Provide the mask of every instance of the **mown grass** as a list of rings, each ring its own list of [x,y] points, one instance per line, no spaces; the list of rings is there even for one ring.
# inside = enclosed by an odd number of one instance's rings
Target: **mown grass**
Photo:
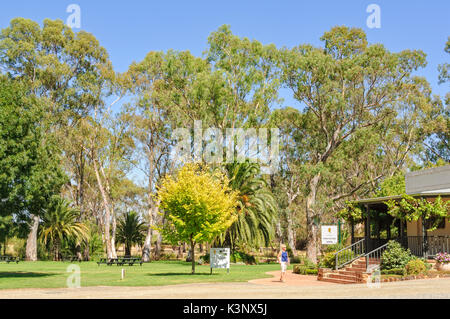
[[[0,264],[0,289],[29,288],[56,288],[67,287],[67,279],[72,273],[68,272],[68,266],[72,264],[80,266],[81,287],[94,286],[155,286],[194,283],[227,282],[243,282],[253,279],[269,277],[265,272],[279,270],[279,264],[246,265],[232,264],[229,275],[225,269],[214,269],[212,276],[208,265],[196,265],[196,274],[191,274],[191,263],[179,261],[161,261],[132,266],[102,265],[98,266],[95,262],[72,263],[64,262],[38,261],[40,262],[21,262],[17,264]],[[121,269],[125,269],[125,278],[121,281]]]

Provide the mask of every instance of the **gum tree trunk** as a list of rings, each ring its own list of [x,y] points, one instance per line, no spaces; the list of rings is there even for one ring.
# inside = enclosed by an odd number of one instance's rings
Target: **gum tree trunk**
[[[28,235],[26,247],[26,260],[29,261],[37,261],[37,235],[39,223],[39,216],[33,215],[31,215],[32,222],[32,226],[31,227],[30,232]]]
[[[306,199],[306,206],[307,228],[307,248],[306,254],[309,259],[315,263],[317,263],[317,240],[318,228],[315,222],[315,220],[318,216],[314,210],[314,206],[316,202],[316,195],[318,184],[320,180],[320,173],[311,179],[309,186],[310,191]]]
[[[191,251],[192,265],[192,274],[195,274],[195,243],[192,238],[192,234],[190,240],[191,247]]]

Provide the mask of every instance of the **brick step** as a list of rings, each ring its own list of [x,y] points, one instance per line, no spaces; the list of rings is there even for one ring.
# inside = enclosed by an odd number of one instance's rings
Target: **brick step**
[[[347,271],[351,273],[365,273],[366,271],[365,267],[364,269],[358,268],[350,268],[345,270],[346,271]]]
[[[321,281],[334,283],[341,284],[355,284],[358,283],[352,280],[339,279],[329,278],[327,278],[325,277],[321,279]]]
[[[351,267],[347,267],[345,268],[346,270],[355,271],[361,271],[366,270],[366,266],[364,265],[352,265]]]
[[[362,272],[354,271],[344,270],[340,270],[336,273],[344,275],[349,275],[356,276],[356,275],[361,273]]]
[[[330,274],[326,274],[328,275],[324,278],[339,279],[347,280],[357,282],[357,280],[358,280],[356,275],[347,275],[341,274],[335,273],[337,274],[332,273]]]
[[[356,263],[352,264],[352,266],[362,267],[366,267],[366,263]],[[369,265],[378,265],[381,263],[376,263],[373,262],[369,263]]]
[[[369,259],[369,262],[376,262],[376,263],[380,262],[380,259],[372,258],[374,259]],[[354,262],[362,263],[364,263],[367,261],[364,259],[359,259]]]

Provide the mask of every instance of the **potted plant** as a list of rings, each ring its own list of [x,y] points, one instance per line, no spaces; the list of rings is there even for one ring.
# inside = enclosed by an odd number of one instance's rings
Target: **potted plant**
[[[442,271],[450,271],[450,254],[445,252],[441,252],[437,254],[436,254],[435,258],[436,262],[436,269]]]

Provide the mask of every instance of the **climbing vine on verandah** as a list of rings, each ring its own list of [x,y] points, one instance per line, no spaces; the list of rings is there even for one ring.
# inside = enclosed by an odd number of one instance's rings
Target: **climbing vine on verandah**
[[[416,221],[421,217],[429,221],[427,230],[434,231],[444,218],[450,217],[449,213],[450,209],[450,202],[443,201],[439,195],[433,203],[423,198],[415,198],[409,195],[403,194],[400,200],[389,200],[384,202],[388,208],[387,214],[397,219],[409,221]],[[360,222],[366,217],[366,212],[358,203],[346,202],[346,207],[339,211],[336,216],[347,221]]]
[[[416,221],[420,218],[430,221],[427,229],[430,231],[435,230],[443,218],[449,217],[450,203],[442,200],[439,195],[433,203],[423,198],[417,198],[404,194],[400,200],[391,200],[384,202],[388,207],[388,214],[396,218],[409,221]]]
[[[365,215],[363,209],[357,204],[350,202],[346,201],[346,207],[339,211],[336,215],[339,218],[341,218],[347,221],[357,222],[361,222],[365,217]]]

